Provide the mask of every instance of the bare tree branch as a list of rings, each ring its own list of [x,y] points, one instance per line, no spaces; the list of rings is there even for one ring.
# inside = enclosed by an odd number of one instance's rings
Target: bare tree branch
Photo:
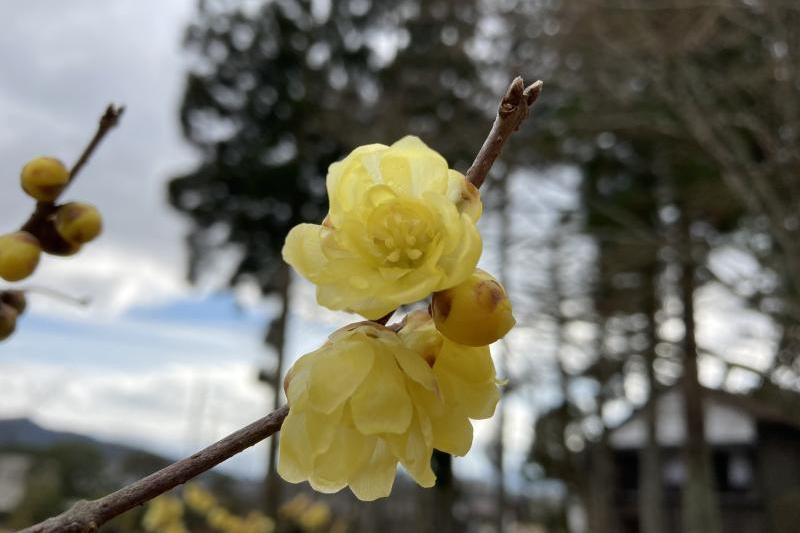
[[[22,531],[21,533],[74,533],[93,532],[110,519],[146,502],[193,478],[274,434],[279,430],[288,413],[288,407],[284,406],[278,409],[199,452],[192,455],[113,493],[96,500],[79,502],[66,512]]]
[[[289,411],[288,406],[284,406],[189,457],[172,464],[115,492],[95,500],[78,502],[65,512],[21,531],[20,533],[93,533],[109,520],[146,502],[207,471],[239,453],[278,432]],[[524,120],[541,91],[543,82],[539,81],[525,88],[522,78],[517,77],[510,85],[500,104],[497,117],[489,134],[473,164],[465,176],[478,188],[482,185],[493,163],[499,155],[505,142]],[[114,126],[113,122],[104,128],[102,120],[100,130],[85,152],[89,155],[107,130]],[[82,157],[75,166],[79,170],[84,161]],[[378,320],[388,322],[391,314]]]
[[[494,162],[500,154],[507,139],[517,130],[528,115],[530,107],[537,101],[543,86],[543,81],[537,81],[526,88],[521,77],[516,77],[508,88],[500,104],[497,116],[490,132],[471,167],[467,171],[466,176],[469,181],[478,188],[480,188],[488,174]]]

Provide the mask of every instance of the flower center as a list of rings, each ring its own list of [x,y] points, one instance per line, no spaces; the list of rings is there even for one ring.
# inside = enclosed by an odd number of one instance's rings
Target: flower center
[[[413,268],[424,262],[425,252],[433,237],[430,211],[424,206],[415,201],[405,199],[386,202],[376,207],[369,217],[368,229],[370,238],[382,259],[383,267]]]

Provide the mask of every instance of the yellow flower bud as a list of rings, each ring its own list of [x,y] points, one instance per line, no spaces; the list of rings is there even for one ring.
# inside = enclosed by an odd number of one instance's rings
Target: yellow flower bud
[[[503,337],[515,324],[510,301],[503,286],[487,272],[478,269],[464,282],[454,287],[434,294],[432,301],[432,313],[437,329],[447,338],[457,343],[469,346],[481,346],[490,344]]]
[[[0,236],[0,277],[8,281],[18,281],[28,277],[34,272],[39,262],[41,252],[41,248],[38,240],[28,232],[19,231]]]
[[[3,291],[0,291],[0,303],[8,305],[15,309],[18,314],[22,314],[25,310],[27,305],[26,297],[24,291],[14,290],[7,290]]]
[[[10,305],[0,302],[0,342],[10,337],[15,332],[18,314],[17,310]]]
[[[25,192],[38,201],[51,202],[57,198],[69,182],[69,172],[59,160],[49,157],[38,157],[28,162],[23,168],[21,174],[21,186]]]
[[[63,238],[71,243],[84,244],[93,240],[102,232],[102,218],[98,210],[93,206],[88,204],[76,202],[71,202],[59,207],[56,214],[55,223],[56,230]]]
[[[408,136],[389,146],[374,144],[357,148],[343,160],[330,166],[326,181],[329,198],[329,212],[322,225],[302,224],[293,228],[287,237],[283,252],[284,260],[317,286],[317,301],[329,309],[353,311],[373,321],[401,305],[418,301],[433,292],[449,288],[467,279],[476,265],[482,250],[482,242],[476,227],[482,208],[477,189],[468,183],[463,175],[449,168],[446,160],[415,137]]]

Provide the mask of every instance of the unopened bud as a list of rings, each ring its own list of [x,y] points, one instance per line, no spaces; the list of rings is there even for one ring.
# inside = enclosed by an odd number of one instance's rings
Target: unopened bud
[[[447,290],[434,293],[431,308],[433,318],[437,329],[451,341],[468,346],[482,346],[490,344],[503,337],[515,324],[511,305],[505,290],[497,280],[483,270],[478,269],[464,282]]]
[[[97,208],[89,204],[75,202],[71,202],[59,207],[56,213],[55,224],[56,229],[61,236],[66,240],[72,243],[81,244],[87,243],[95,239],[102,232],[102,218]]]
[[[18,281],[28,277],[36,270],[41,254],[41,248],[37,238],[24,230],[0,236],[0,277],[8,281]]]
[[[36,200],[46,202],[52,202],[58,197],[69,182],[69,171],[59,160],[49,157],[37,157],[26,164],[23,168],[21,174],[21,185],[24,191]]]

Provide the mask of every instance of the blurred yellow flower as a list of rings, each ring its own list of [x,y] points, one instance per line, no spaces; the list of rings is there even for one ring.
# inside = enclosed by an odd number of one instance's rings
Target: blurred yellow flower
[[[413,400],[425,416],[421,418],[421,430],[431,434],[433,448],[458,456],[464,456],[471,448],[473,433],[471,419],[484,419],[492,416],[500,395],[494,366],[488,346],[473,347],[457,344],[444,337],[436,328],[428,312],[420,310],[410,313],[406,318],[399,334],[404,344],[417,353],[431,366],[437,386],[434,391],[410,382],[409,387]]]
[[[302,527],[309,530],[319,529],[326,525],[330,520],[332,515],[329,506],[322,502],[315,502],[305,510],[299,518],[299,522]]]
[[[377,319],[401,305],[420,300],[430,294],[459,284],[471,275],[482,252],[482,242],[475,225],[483,210],[478,191],[461,174],[449,168],[444,158],[429,148],[417,137],[408,136],[389,146],[374,144],[357,148],[343,160],[331,165],[327,177],[329,213],[322,225],[301,224],[292,229],[283,248],[283,258],[306,278],[317,285],[317,301],[330,309],[353,311],[369,319]]]
[[[299,493],[288,501],[283,503],[280,508],[278,513],[287,518],[296,519],[301,516],[303,511],[311,505],[313,504],[312,499],[304,493]]]
[[[216,506],[216,498],[206,489],[198,483],[190,483],[185,486],[183,493],[183,498],[187,505],[191,510],[201,514],[206,514],[213,508]]]
[[[283,424],[278,471],[285,480],[296,483],[308,480],[317,491],[331,493],[348,486],[359,499],[368,501],[389,495],[394,481],[398,460],[406,467],[413,478],[422,486],[431,487],[436,479],[430,467],[433,440],[426,428],[426,416],[413,401],[408,388],[410,382],[434,395],[437,387],[433,371],[418,354],[403,345],[397,333],[376,323],[364,322],[346,327],[333,334],[323,347],[300,358],[288,373],[285,384],[290,412]]]
[[[158,533],[184,533],[186,530],[183,524],[183,505],[180,499],[173,496],[163,495],[148,503],[146,511],[142,521],[142,525],[146,531],[150,531]]]

